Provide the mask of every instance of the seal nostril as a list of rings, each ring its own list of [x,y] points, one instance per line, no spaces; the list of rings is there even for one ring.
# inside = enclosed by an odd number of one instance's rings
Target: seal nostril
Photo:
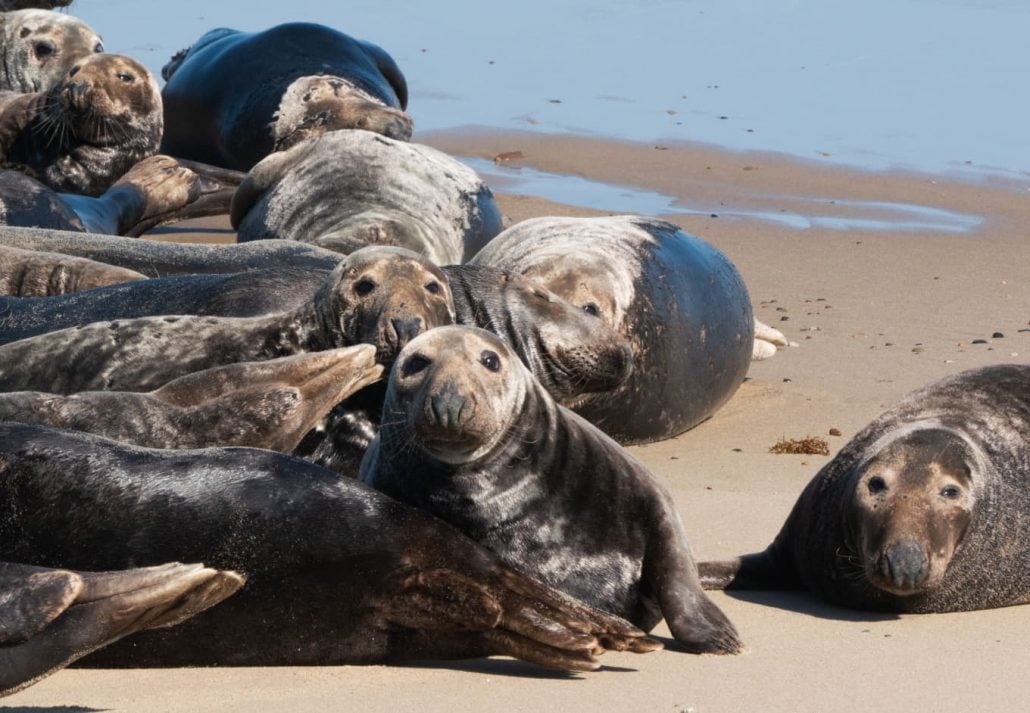
[[[422,330],[422,320],[418,317],[407,319],[391,319],[391,325],[396,336],[398,349],[408,343],[420,334]]]
[[[917,543],[909,541],[896,544],[889,548],[884,555],[881,570],[886,569],[884,573],[891,582],[898,588],[912,588],[925,580],[928,574],[928,560],[924,551]]]

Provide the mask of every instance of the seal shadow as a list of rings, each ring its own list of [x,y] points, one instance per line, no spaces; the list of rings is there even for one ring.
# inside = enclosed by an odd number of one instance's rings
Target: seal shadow
[[[746,590],[726,590],[724,595],[749,603],[773,607],[822,619],[855,622],[877,622],[897,620],[901,617],[897,613],[869,611],[844,608],[827,603],[804,591]]]
[[[529,662],[504,658],[482,658],[480,659],[445,660],[431,660],[400,663],[391,663],[391,666],[408,668],[429,669],[444,669],[478,674],[516,678],[546,680],[585,680],[581,672],[551,670]],[[635,672],[635,668],[602,665],[600,671],[608,673]]]

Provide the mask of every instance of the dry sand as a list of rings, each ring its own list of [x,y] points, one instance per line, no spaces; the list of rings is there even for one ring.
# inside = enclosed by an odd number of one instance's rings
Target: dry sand
[[[671,441],[632,449],[674,493],[697,557],[720,558],[764,548],[776,533],[802,487],[829,458],[767,453],[780,436],[826,435],[834,427],[844,435],[829,438],[832,453],[884,407],[918,385],[967,368],[1002,362],[1027,362],[1030,355],[1030,190],[1027,183],[957,183],[939,177],[845,171],[770,155],[725,153],[699,146],[654,147],[565,137],[465,132],[419,138],[451,152],[490,159],[501,152],[522,151],[524,165],[656,190],[697,203],[770,211],[818,198],[824,211],[832,200],[895,201],[982,215],[980,228],[967,234],[789,229],[766,221],[672,215],[672,220],[724,250],[743,272],[760,318],[784,330],[798,345],[754,366],[738,394],[710,421]],[[761,593],[713,595],[737,625],[749,648],[737,657],[701,657],[665,651],[649,655],[607,654],[605,670],[589,675],[554,675],[517,662],[497,660],[387,667],[103,671],[67,670],[4,702],[9,710],[225,711],[318,710],[404,711],[521,710],[774,711],[1026,711],[1030,665],[1030,607],[948,615],[889,617],[832,608],[804,594]],[[597,214],[536,199],[501,194],[502,209],[514,220],[545,214]]]

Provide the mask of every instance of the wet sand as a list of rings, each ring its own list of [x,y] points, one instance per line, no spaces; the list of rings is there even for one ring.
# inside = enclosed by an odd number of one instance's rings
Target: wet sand
[[[1030,343],[1030,195],[1027,183],[958,183],[944,177],[846,171],[769,154],[727,153],[701,146],[643,145],[478,130],[416,137],[453,153],[489,160],[501,152],[522,151],[524,166],[658,191],[692,204],[712,205],[712,215],[670,215],[671,220],[723,249],[742,271],[760,319],[782,329],[798,346],[752,366],[749,379],[716,417],[674,440],[632,449],[669,488],[676,500],[697,558],[719,558],[762,549],[775,535],[802,487],[829,457],[768,454],[779,437],[826,436],[833,452],[888,404],[924,383],[964,369],[993,363],[1029,361]],[[368,711],[540,710],[759,711],[1024,710],[1030,657],[1030,606],[960,614],[893,617],[836,609],[800,593],[717,594],[713,596],[737,625],[749,649],[737,657],[701,657],[666,651],[645,656],[607,654],[605,670],[589,675],[559,675],[506,659],[384,667],[105,671],[67,670],[3,702],[8,710],[229,711],[350,709]],[[797,229],[771,221],[720,216],[718,206],[770,211],[810,204],[815,196],[822,212],[845,200],[906,203],[983,216],[970,232]],[[602,212],[504,193],[498,188],[502,209],[514,221],[540,214],[594,215]],[[226,233],[200,233],[189,239],[225,240]],[[164,237],[187,239],[177,231]]]

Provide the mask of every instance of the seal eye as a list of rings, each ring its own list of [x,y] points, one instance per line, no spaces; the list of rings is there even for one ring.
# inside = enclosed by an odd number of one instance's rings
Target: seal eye
[[[376,283],[370,279],[366,278],[358,281],[353,288],[355,293],[360,296],[364,296],[369,294],[374,291],[376,287]]]
[[[495,352],[488,350],[484,350],[481,354],[480,359],[480,363],[492,372],[498,372],[501,366],[501,362],[499,356]]]
[[[425,285],[425,289],[432,294],[440,294],[441,290],[440,284],[436,281],[431,281]]]
[[[869,492],[875,495],[887,490],[887,485],[883,478],[879,476],[874,476],[869,480],[867,485]]]
[[[125,83],[130,83],[134,81],[135,77],[131,74],[123,72],[120,72],[115,75],[119,80]]]
[[[402,375],[407,377],[418,373],[424,370],[431,362],[421,355],[414,355],[405,362],[402,368]]]
[[[93,49],[94,54],[95,53],[102,53],[104,50],[103,44],[98,42]]]
[[[956,499],[960,496],[961,492],[960,488],[955,485],[949,485],[942,489],[940,494],[945,498],[950,499]]]
[[[55,46],[47,42],[39,42],[34,45],[34,50],[36,57],[41,59],[49,56],[55,53],[56,49]]]
[[[600,309],[598,305],[594,302],[590,302],[582,306],[581,309],[589,315],[597,317],[600,313]]]

